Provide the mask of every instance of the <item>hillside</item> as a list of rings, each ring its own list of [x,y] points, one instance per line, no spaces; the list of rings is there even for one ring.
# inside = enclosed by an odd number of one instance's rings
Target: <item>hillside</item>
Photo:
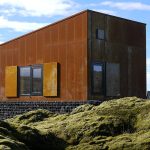
[[[5,150],[46,150],[108,150],[150,150],[150,101],[141,99],[134,97],[129,97],[120,99],[107,101],[98,106],[86,105],[80,106],[74,110],[69,114],[55,114],[50,112],[46,110],[42,110],[32,111],[0,122],[0,149]]]

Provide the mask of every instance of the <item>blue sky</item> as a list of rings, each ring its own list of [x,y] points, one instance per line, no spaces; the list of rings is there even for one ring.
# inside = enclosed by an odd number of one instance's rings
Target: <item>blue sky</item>
[[[150,1],[148,0],[109,0],[111,1],[103,0],[0,0],[0,43],[2,43],[19,36],[39,28],[49,24],[53,22],[85,9],[90,9],[117,16],[142,22],[147,24],[147,38],[146,36],[147,42],[147,90],[150,90]]]

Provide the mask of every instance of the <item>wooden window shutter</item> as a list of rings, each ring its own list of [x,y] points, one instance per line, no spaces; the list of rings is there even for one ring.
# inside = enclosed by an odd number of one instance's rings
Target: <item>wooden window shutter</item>
[[[7,66],[5,69],[5,96],[8,97],[17,97],[17,66]]]
[[[57,96],[57,72],[58,72],[57,70],[58,66],[57,62],[53,62],[49,63],[45,63],[43,66],[43,96]]]

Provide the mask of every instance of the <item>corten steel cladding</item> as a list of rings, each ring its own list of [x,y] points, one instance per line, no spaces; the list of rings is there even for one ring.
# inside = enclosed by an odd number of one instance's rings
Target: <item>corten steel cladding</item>
[[[89,51],[89,66],[93,62],[98,62],[100,61],[108,63],[117,64],[120,66],[120,82],[118,85],[114,85],[114,87],[120,87],[120,97],[129,96],[135,96],[145,98],[146,96],[146,26],[145,24],[121,18],[111,16],[91,11],[88,17],[88,35],[89,43],[88,47]],[[105,40],[100,40],[96,39],[96,35],[95,33],[96,29],[100,29],[104,30],[105,34]],[[101,98],[100,95],[93,95],[91,91],[91,75],[89,77],[89,81],[88,85],[89,89],[89,99],[94,99]],[[103,87],[106,88],[104,95],[109,95],[110,91],[107,91],[108,87]],[[111,82],[106,82],[107,86],[111,87]],[[107,73],[106,77],[112,76]],[[90,75],[90,70],[88,74]],[[117,80],[116,84],[119,82]]]
[[[25,100],[29,101],[36,100],[61,101],[77,101],[85,100],[100,99],[114,92],[109,90],[113,89],[111,83],[104,82],[108,84],[104,86],[105,92],[103,95],[92,93],[92,87],[91,66],[93,62],[103,62],[113,64],[119,67],[117,70],[120,74],[115,75],[119,77],[117,81],[118,85],[114,85],[120,93],[120,97],[129,96],[136,96],[145,98],[146,94],[146,29],[145,24],[116,17],[88,10],[67,18],[31,33],[0,45],[0,96],[5,100],[15,100],[12,98],[6,98],[5,93],[6,89],[5,84],[5,76],[7,79],[5,71],[6,66],[25,66],[37,64],[42,64],[54,62],[59,64],[57,72],[58,77],[57,84],[57,93],[54,92],[52,97],[36,96],[26,97],[22,96],[14,99],[16,100]],[[96,39],[96,30],[99,29],[104,30],[105,36],[105,40],[100,40]],[[112,88],[106,88],[106,86],[110,86]],[[110,74],[105,77],[109,78]]]
[[[59,87],[57,87],[60,95],[53,97],[36,96],[30,97],[22,96],[14,99],[17,100],[38,100],[61,101],[72,101],[77,100],[79,101],[87,99],[87,11],[85,11],[51,25],[13,40],[1,45],[0,46],[0,66],[1,70],[0,75],[0,96],[5,98],[5,66],[25,66],[37,64],[41,64],[53,62],[57,62],[60,64],[59,71]],[[14,100],[10,98],[7,98],[7,100]]]

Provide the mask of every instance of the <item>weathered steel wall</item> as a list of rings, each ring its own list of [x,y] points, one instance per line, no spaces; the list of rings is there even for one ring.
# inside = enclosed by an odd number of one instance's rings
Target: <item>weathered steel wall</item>
[[[58,87],[60,92],[58,97],[39,97],[35,96],[31,97],[26,97],[24,96],[14,99],[19,100],[41,100],[57,101],[57,100],[61,101],[66,100],[70,101],[77,100],[87,100],[87,10],[71,17],[50,25],[44,28],[21,37],[1,45],[0,46],[0,93],[1,99],[6,100],[6,98],[4,97],[5,89],[5,66],[23,66],[53,62],[58,62],[60,65],[60,82]],[[11,100],[11,98],[7,99],[7,100]]]
[[[78,100],[78,101],[90,99],[97,99],[104,98],[106,93],[103,95],[93,95],[91,87],[91,63],[100,61],[119,64],[120,68],[120,96],[132,96],[145,97],[146,93],[146,37],[145,24],[140,23],[91,11],[85,11],[51,25],[11,41],[0,45],[0,99],[5,100],[13,100],[14,98],[5,99],[5,66],[23,66],[53,62],[58,62],[60,66],[59,92],[59,97],[49,97],[37,96],[27,97],[23,96],[15,99],[16,100],[25,100],[29,101],[36,100],[63,101],[71,101]],[[96,29],[99,28],[105,30],[105,40],[96,40]]]
[[[94,62],[101,61],[112,63],[118,63],[120,66],[120,97],[127,96],[134,96],[141,97],[145,98],[146,94],[146,29],[145,24],[116,17],[99,13],[93,11],[89,11],[88,18],[88,42],[89,40],[88,49],[89,53],[88,58],[88,75],[89,73],[88,80],[89,80],[88,97],[90,99],[95,99],[104,97],[106,95],[92,95],[91,88],[90,63]],[[100,40],[96,39],[96,30],[97,28],[105,30],[105,40]]]

